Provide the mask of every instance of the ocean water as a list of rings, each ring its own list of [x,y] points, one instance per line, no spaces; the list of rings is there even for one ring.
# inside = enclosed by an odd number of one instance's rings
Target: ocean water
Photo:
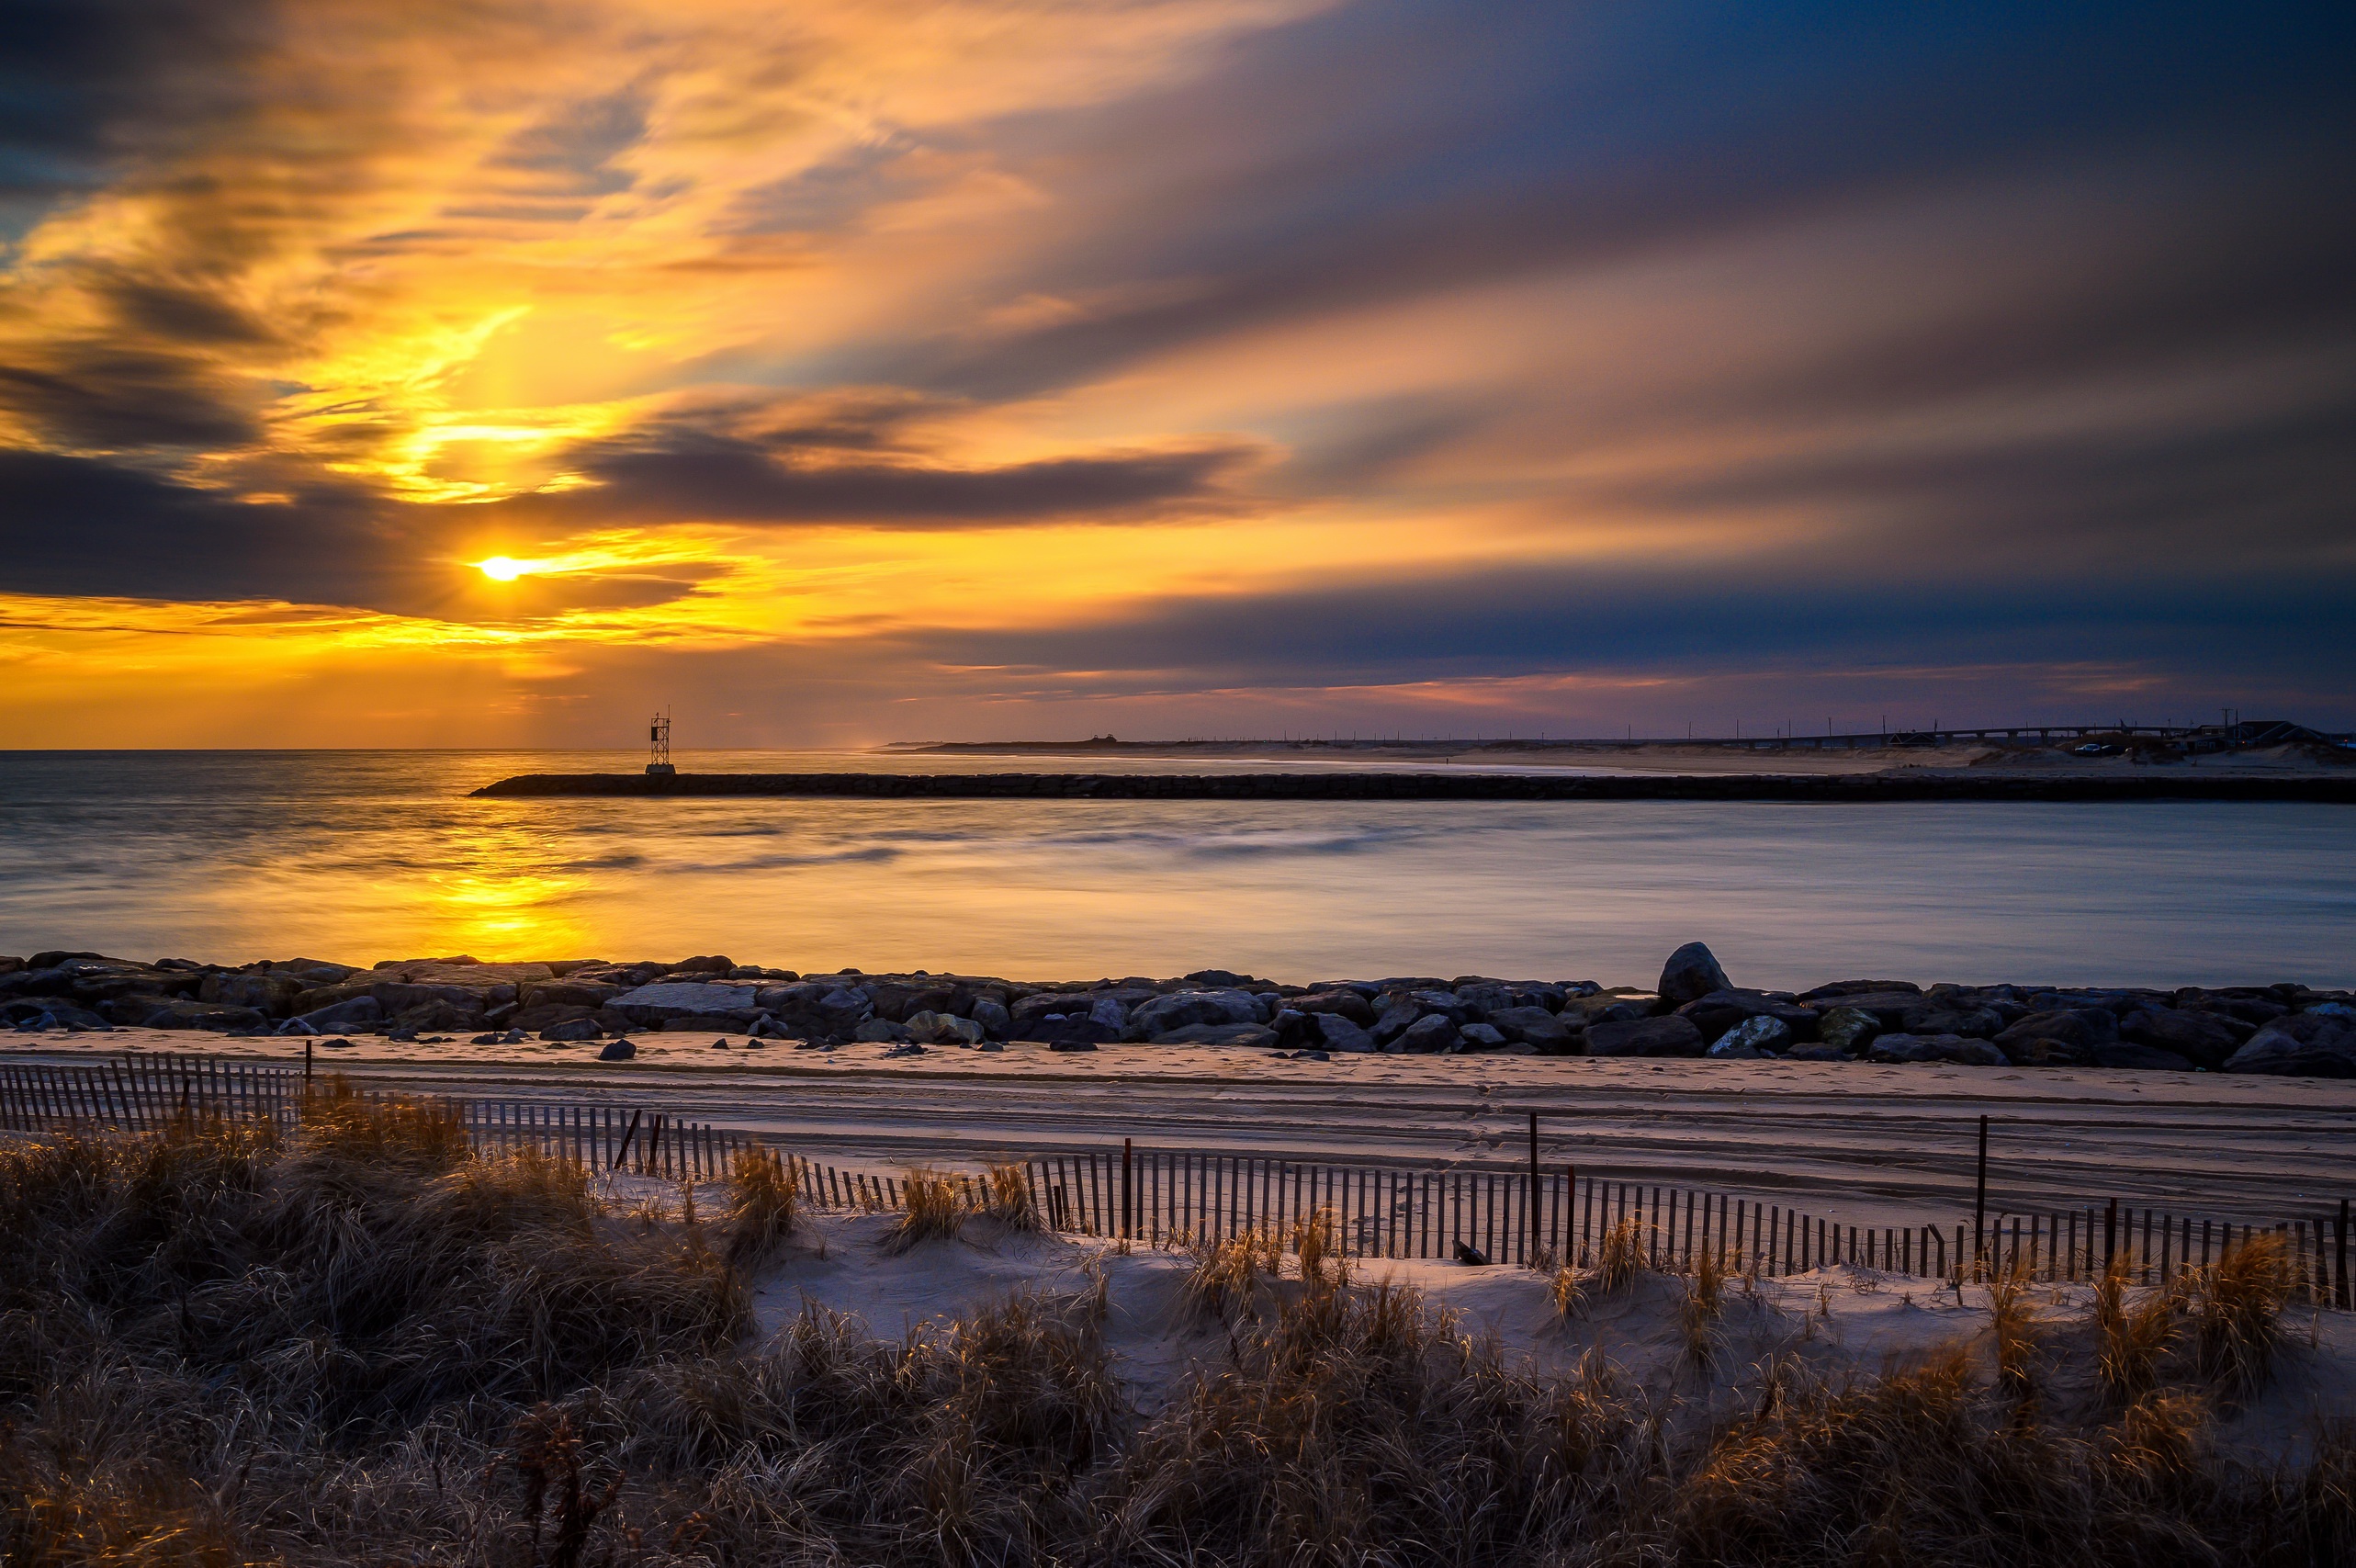
[[[1675,944],[1707,940],[1739,983],[1793,987],[1840,977],[2127,984],[2356,983],[2356,809],[2308,805],[1597,803],[468,800],[468,789],[517,772],[637,770],[637,754],[523,752],[0,752],[0,953],[75,947],[141,958],[317,957],[360,964],[397,956],[675,958],[707,953],[800,970],[926,968],[1039,979],[1175,974],[1216,965],[1284,980],[1462,973],[1648,985]],[[743,752],[680,755],[685,771],[1046,770],[1054,761]]]

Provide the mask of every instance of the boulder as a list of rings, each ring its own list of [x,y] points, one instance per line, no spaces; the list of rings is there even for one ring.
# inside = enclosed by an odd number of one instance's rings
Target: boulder
[[[738,966],[725,955],[702,955],[689,958],[669,966],[673,973],[727,975]]]
[[[1846,1005],[1836,1005],[1820,1015],[1817,1031],[1818,1040],[1839,1054],[1849,1055],[1862,1055],[1876,1037],[1884,1032],[1883,1024],[1874,1013]]]
[[[1661,996],[1677,1004],[1694,1001],[1712,992],[1733,989],[1732,984],[1704,942],[1691,942],[1676,949],[1665,962],[1657,988]]]
[[[2115,1021],[2109,1012],[2099,1009],[2040,1011],[2028,1015],[1995,1034],[1992,1041],[2010,1061],[2023,1065],[2069,1065],[2091,1061],[2092,1047],[2115,1042]]]
[[[1711,1046],[1708,1054],[1714,1056],[1747,1054],[1753,1056],[1779,1054],[1794,1043],[1793,1031],[1780,1019],[1765,1013],[1746,1019],[1723,1033]]]
[[[626,1037],[615,1039],[608,1043],[597,1055],[600,1061],[625,1061],[633,1059],[637,1054],[637,1047],[631,1040]]]
[[[460,1007],[445,999],[436,998],[421,1002],[392,1016],[390,1021],[395,1029],[415,1033],[422,1031],[463,1031],[479,1027],[484,1020],[481,1011]]]
[[[2307,1012],[2282,1017],[2259,1029],[2222,1066],[2225,1072],[2339,1078],[2356,1077],[2356,1021],[2322,1013]]]
[[[1780,998],[1754,991],[1721,990],[1679,1006],[1674,1011],[1690,1019],[1705,1038],[1714,1040],[1748,1018],[1764,1016],[1775,1018],[1785,1024],[1788,1035],[1795,1040],[1813,1038],[1819,1020],[1818,1010],[1791,1003]]]
[[[1933,1036],[1951,1034],[1987,1040],[2001,1032],[2006,1027],[2002,1015],[1992,1009],[1948,998],[1934,998],[1922,1001],[1901,1011],[1899,1028],[1908,1033]]]
[[[1234,989],[1185,990],[1167,996],[1158,996],[1136,1008],[1129,1019],[1126,1033],[1133,1038],[1158,1040],[1160,1036],[1188,1027],[1260,1023],[1274,1014],[1253,994]]]
[[[1421,1016],[1397,1036],[1387,1049],[1412,1054],[1437,1054],[1452,1050],[1459,1042],[1458,1027],[1444,1015],[1435,1013]]]
[[[571,978],[559,978],[528,983],[518,987],[518,1007],[526,1011],[553,1007],[579,1008],[585,1011],[571,1016],[584,1016],[623,994],[628,987],[614,984]]]
[[[1459,1031],[1460,1050],[1494,1050],[1503,1048],[1507,1043],[1507,1038],[1495,1028],[1484,1021],[1463,1024]]]
[[[1573,1055],[1574,1033],[1560,1016],[1539,1006],[1520,1006],[1496,1010],[1488,1014],[1485,1021],[1509,1042],[1531,1045],[1543,1055]]]
[[[1674,1014],[1629,1021],[1591,1023],[1586,1032],[1586,1054],[1591,1056],[1701,1057],[1708,1044],[1691,1020]]]
[[[1378,1049],[1371,1035],[1355,1021],[1338,1012],[1302,1015],[1310,1027],[1316,1032],[1318,1046],[1329,1052],[1370,1053]]]
[[[384,1018],[383,1006],[372,996],[362,995],[299,1015],[299,1020],[322,1033],[360,1029],[375,1024]]]
[[[541,1030],[538,1036],[543,1042],[558,1043],[584,1042],[599,1038],[603,1032],[591,1018],[582,1017],[558,1023]]]
[[[869,1019],[857,1026],[851,1037],[858,1042],[901,1043],[912,1042],[912,1032],[906,1025],[883,1019]]]
[[[292,1011],[296,998],[313,987],[312,984],[295,975],[234,972],[208,974],[201,981],[197,994],[201,1001],[250,1008],[278,1017],[286,1017]]]
[[[1886,1034],[1877,1039],[1867,1052],[1867,1060],[1885,1063],[1912,1063],[1933,1062],[1995,1066],[2007,1065],[2007,1059],[2000,1049],[1986,1040],[1952,1034],[1922,1035],[1900,1032]]]
[[[1286,1006],[1305,1014],[1338,1016],[1363,1030],[1370,1029],[1376,1022],[1379,1015],[1370,1000],[1354,989],[1342,988],[1318,991],[1288,999]]]
[[[119,1026],[138,1026],[159,1009],[184,998],[171,995],[152,993],[131,993],[100,1001],[92,1010],[110,1023]],[[22,999],[10,1005],[39,1007],[39,998]]]
[[[1918,992],[1911,989],[1846,993],[1839,998],[1837,1006],[1866,1013],[1874,1018],[1884,1031],[1894,1032],[1901,1029],[1908,1011],[1924,1006],[1925,998]],[[1798,998],[1804,1002],[1815,994]]]
[[[643,1027],[661,1028],[675,1021],[690,1021],[702,1029],[730,1021],[749,1022],[761,1010],[756,987],[733,983],[699,981],[658,982],[614,996],[605,1007]]]
[[[1403,995],[1388,1000],[1373,1026],[1370,1026],[1369,1032],[1380,1049],[1391,1050],[1405,1032],[1425,1015],[1414,1003]]]
[[[2219,1013],[2199,1009],[2154,1009],[2132,1012],[2118,1023],[2118,1036],[2127,1043],[2177,1055],[2202,1067],[2217,1070],[2255,1031],[2251,1026]]]
[[[983,1037],[982,1028],[971,1021],[949,1013],[930,1010],[920,1010],[907,1015],[903,1024],[919,1043],[952,1044],[957,1043],[976,1044]]]
[[[263,1012],[252,1007],[208,1003],[181,998],[167,1003],[140,1021],[142,1027],[157,1029],[194,1029],[218,1032],[265,1029],[269,1021]]]
[[[1653,1016],[1655,1007],[1663,998],[1648,994],[1627,995],[1598,994],[1568,999],[1561,1016],[1567,1024],[1629,1021]]]
[[[1011,1022],[1009,1010],[998,1000],[983,998],[972,1003],[970,1018],[989,1040],[1003,1040],[1009,1037]]]
[[[108,1021],[100,1014],[61,998],[39,998],[22,1001],[12,1005],[8,1021],[22,1031],[60,1027],[71,1030],[104,1030],[109,1027]]]

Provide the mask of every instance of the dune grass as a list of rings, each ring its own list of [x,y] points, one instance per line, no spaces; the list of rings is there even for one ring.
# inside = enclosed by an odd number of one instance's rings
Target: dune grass
[[[1924,1564],[1927,1568],[2338,1563],[2356,1559],[2356,1438],[2327,1432],[2309,1463],[2269,1470],[2215,1458],[2206,1402],[2178,1378],[2232,1378],[2284,1350],[2263,1254],[2216,1269],[2186,1302],[2183,1364],[2161,1358],[2098,1419],[2067,1425],[1990,1381],[1962,1351],[1837,1386],[1788,1363],[1731,1371],[1745,1398],[1709,1416],[1623,1384],[1593,1357],[1568,1378],[1539,1377],[1405,1288],[1346,1284],[1325,1258],[1289,1279],[1275,1236],[1242,1236],[1198,1250],[1186,1292],[1224,1325],[1224,1347],[1148,1415],[1132,1409],[1105,1342],[1102,1291],[1025,1292],[892,1339],[812,1303],[765,1343],[752,1341],[744,1271],[795,1231],[796,1191],[774,1164],[732,1171],[732,1206],[710,1227],[624,1224],[577,1168],[528,1155],[479,1158],[435,1111],[323,1094],[287,1135],[193,1121],[158,1136],[0,1144],[0,1565],[444,1564],[505,1568],[852,1563],[889,1568],[1429,1565]]]

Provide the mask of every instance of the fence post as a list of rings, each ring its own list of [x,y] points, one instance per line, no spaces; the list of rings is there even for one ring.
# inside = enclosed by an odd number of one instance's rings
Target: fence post
[[[1123,1143],[1122,1174],[1121,1213],[1121,1238],[1125,1242],[1133,1239],[1134,1212],[1133,1205],[1133,1140],[1125,1137]]]
[[[1529,1235],[1525,1265],[1535,1265],[1542,1244],[1539,1219],[1539,1197],[1540,1177],[1539,1151],[1539,1117],[1537,1111],[1531,1111],[1528,1120],[1528,1194],[1527,1205]]]
[[[2356,1305],[2356,1300],[2351,1300],[2348,1257],[2350,1213],[2350,1201],[2343,1197],[2338,1215],[2335,1244],[2336,1253],[2334,1298],[2337,1304],[2343,1307]]]
[[[2118,1211],[2118,1201],[2115,1196],[2107,1201],[2104,1223],[2104,1269],[2106,1273],[2112,1269],[2115,1256]]]
[[[1984,1113],[1979,1116],[1978,1124],[1974,1234],[1974,1255],[1976,1262],[1982,1254],[1985,1245],[1985,1213],[1990,1117]]]

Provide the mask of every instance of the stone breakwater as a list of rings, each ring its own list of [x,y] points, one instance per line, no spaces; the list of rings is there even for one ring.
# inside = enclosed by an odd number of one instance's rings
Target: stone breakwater
[[[2356,778],[2226,776],[2182,768],[2150,776],[2046,777],[2015,774],[1877,773],[1832,775],[1574,776],[1497,773],[1317,772],[1196,775],[991,773],[933,774],[850,773],[530,774],[512,776],[471,792],[478,798],[622,797],[749,797],[1369,800],[1663,800],[1854,803],[1948,801],[2063,802],[2215,801],[2356,804]]]
[[[614,1059],[629,1055],[628,1035],[660,1031],[718,1033],[820,1050],[851,1041],[889,1042],[907,1051],[999,1048],[1011,1040],[1082,1051],[1110,1043],[1251,1045],[1313,1060],[1336,1052],[1951,1063],[1969,1066],[2095,1067],[2356,1077],[2356,995],[2293,984],[2159,989],[1837,980],[1798,992],[1739,987],[1698,942],[1677,949],[1650,989],[1573,980],[1413,976],[1282,985],[1215,969],[1177,977],[1038,983],[947,974],[804,974],[705,955],[671,963],[586,959],[483,964],[467,956],[387,961],[370,969],[301,958],[226,966],[170,958],[145,963],[82,952],[0,958],[0,1021],[25,1033],[131,1027],[407,1040],[474,1032],[477,1043],[580,1043]]]

